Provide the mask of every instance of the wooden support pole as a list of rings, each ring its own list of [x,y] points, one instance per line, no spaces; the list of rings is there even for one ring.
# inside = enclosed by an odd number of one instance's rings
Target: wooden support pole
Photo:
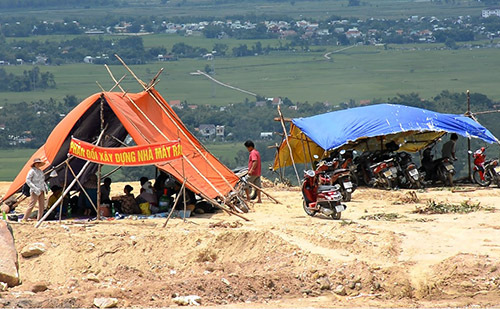
[[[266,192],[261,188],[252,183],[248,182],[247,183],[247,184],[263,193],[267,196],[273,201],[277,204],[283,204],[280,202],[269,194],[269,193]]]
[[[98,163],[98,167],[97,174],[98,172],[97,179],[97,206],[96,210],[97,214],[97,220],[101,220],[100,213],[100,206],[102,201],[101,200],[101,176],[102,165]],[[104,98],[103,94],[101,94],[100,103],[100,131],[103,132],[104,130]],[[97,146],[101,146],[99,144],[98,142]]]
[[[82,168],[78,174],[74,178],[70,185],[66,188],[61,196],[47,212],[37,223],[34,228],[38,228],[57,206],[61,203],[63,199],[68,193],[84,172],[88,166],[91,162],[87,161]],[[107,127],[100,133],[100,134],[96,142],[98,145]],[[70,167],[69,162],[72,157],[70,157],[63,162],[64,163],[69,167]]]
[[[67,165],[70,171],[75,178],[78,184],[82,190],[85,195],[88,199],[91,204],[98,214],[98,209],[94,203],[93,202],[89,195],[82,184],[77,178],[73,170],[69,164]],[[90,162],[89,160],[88,162]]]
[[[78,175],[77,175],[59,198],[52,206],[43,217],[39,220],[35,226],[35,228],[38,228],[51,213],[62,201],[63,199],[68,193],[72,188],[77,181],[81,176],[91,162],[87,161],[80,171]]]
[[[287,134],[283,116],[281,112],[280,105],[278,105],[277,108],[279,115],[280,120],[283,131],[285,135],[285,139],[287,143],[288,148],[290,153],[290,156],[298,182],[298,186],[300,186],[300,178],[294,161],[292,149],[290,143],[289,144],[288,134]]]
[[[472,176],[471,163],[471,156],[469,155],[467,155],[468,161],[468,178],[469,182],[473,182]],[[467,90],[467,116],[471,117],[470,95],[470,91],[468,90]],[[471,139],[469,136],[467,139],[468,150],[468,154],[471,150]]]
[[[180,196],[180,194],[177,194],[177,195],[172,206],[172,208],[163,226],[161,227],[165,228],[174,210]],[[185,178],[181,187],[179,191],[179,193],[183,190],[184,190],[186,182],[186,178]]]

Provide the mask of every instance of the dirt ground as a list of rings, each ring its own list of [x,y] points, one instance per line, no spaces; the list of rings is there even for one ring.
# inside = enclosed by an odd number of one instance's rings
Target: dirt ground
[[[248,222],[224,213],[197,215],[184,222],[176,218],[169,221],[167,228],[162,228],[165,219],[125,220],[93,222],[69,221],[44,223],[41,228],[35,229],[33,224],[12,223],[18,250],[33,242],[43,242],[48,248],[44,254],[31,258],[19,257],[22,285],[0,293],[0,307],[91,307],[95,297],[116,297],[120,306],[142,306],[146,307],[175,306],[171,298],[176,295],[199,295],[203,306],[232,308],[283,307],[407,307],[494,306],[500,304],[500,188],[460,188],[463,192],[453,192],[448,188],[435,188],[416,192],[419,202],[410,201],[409,190],[388,191],[369,189],[357,189],[341,220],[335,221],[322,216],[308,217],[302,209],[301,195],[298,188],[271,187],[265,189],[283,204],[275,204],[266,198],[246,215]],[[418,207],[424,207],[429,200],[458,204],[470,200],[483,206],[482,210],[466,214],[417,214],[412,212]],[[49,287],[45,292],[32,293],[33,286],[41,283]],[[7,190],[9,183],[0,183],[0,196]],[[123,184],[113,184],[113,192],[119,194]],[[379,220],[365,220],[366,215]]]

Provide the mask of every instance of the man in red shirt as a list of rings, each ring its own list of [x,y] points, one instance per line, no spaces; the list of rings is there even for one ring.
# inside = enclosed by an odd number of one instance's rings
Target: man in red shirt
[[[249,152],[248,173],[249,177],[247,182],[252,183],[261,189],[261,159],[260,154],[255,148],[254,144],[251,140],[247,140],[244,144]],[[248,185],[245,189],[248,201],[250,201],[250,189]],[[257,190],[257,203],[261,203],[261,194],[260,190]]]

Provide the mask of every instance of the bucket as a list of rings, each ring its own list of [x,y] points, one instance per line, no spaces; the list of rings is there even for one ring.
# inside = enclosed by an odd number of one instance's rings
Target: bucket
[[[110,206],[107,204],[101,204],[98,209],[99,209],[99,212],[100,216],[105,217],[111,217],[111,213]]]

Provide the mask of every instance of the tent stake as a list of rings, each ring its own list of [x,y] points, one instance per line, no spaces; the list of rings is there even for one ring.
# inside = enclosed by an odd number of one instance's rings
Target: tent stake
[[[287,143],[288,148],[290,152],[290,156],[298,182],[298,186],[300,186],[300,179],[294,160],[292,151],[291,146],[289,142],[288,135],[285,127],[284,120],[283,116],[281,112],[280,106],[278,103],[277,108],[282,128],[285,135],[285,139]]]

